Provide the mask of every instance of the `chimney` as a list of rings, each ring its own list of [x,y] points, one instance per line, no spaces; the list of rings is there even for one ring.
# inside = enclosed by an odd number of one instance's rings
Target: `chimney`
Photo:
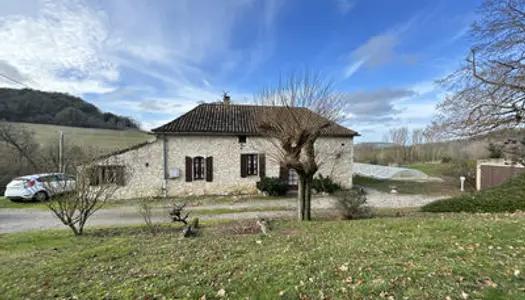
[[[231,100],[230,96],[226,93],[224,93],[223,98],[223,104],[225,105],[229,105],[231,104]]]

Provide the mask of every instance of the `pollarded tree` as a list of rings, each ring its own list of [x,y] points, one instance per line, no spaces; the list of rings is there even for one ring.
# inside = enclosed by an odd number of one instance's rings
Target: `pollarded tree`
[[[334,92],[332,83],[324,80],[321,74],[313,74],[305,72],[301,74],[293,74],[287,78],[280,80],[277,86],[263,90],[257,97],[258,104],[276,108],[264,110],[259,117],[259,128],[275,148],[274,158],[284,167],[295,170],[298,176],[298,196],[297,207],[299,220],[311,220],[311,193],[313,177],[320,167],[320,162],[315,149],[315,143],[324,129],[343,119],[345,102],[342,94]],[[310,111],[317,113],[320,117],[315,117]]]

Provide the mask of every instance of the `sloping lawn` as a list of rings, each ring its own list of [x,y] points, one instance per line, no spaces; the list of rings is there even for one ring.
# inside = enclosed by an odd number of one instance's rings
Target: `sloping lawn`
[[[126,299],[182,298],[193,299],[212,299],[223,294],[228,299],[281,299],[373,299],[377,298],[404,299],[464,299],[522,299],[525,295],[525,215],[480,215],[462,214],[458,215],[439,215],[376,219],[356,221],[276,222],[270,237],[225,233],[221,228],[233,225],[221,224],[203,229],[201,236],[190,239],[180,239],[178,234],[164,233],[155,236],[139,233],[136,226],[123,229],[91,229],[86,236],[75,238],[67,231],[51,231],[4,235],[0,237],[0,294],[5,299],[31,298]]]

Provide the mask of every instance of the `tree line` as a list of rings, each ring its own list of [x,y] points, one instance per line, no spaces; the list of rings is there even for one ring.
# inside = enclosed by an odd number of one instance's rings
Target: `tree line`
[[[424,129],[420,128],[416,128],[411,130],[405,127],[391,129],[383,135],[383,143],[369,143],[357,144],[355,147],[355,161],[358,162],[385,165],[399,165],[417,163],[451,161],[472,160],[494,158],[504,158],[506,153],[504,150],[509,147],[509,139],[515,139],[521,142],[525,137],[525,131],[517,129],[509,130],[501,130],[475,137],[466,137],[455,139],[443,139],[441,133],[433,131],[429,128]]]
[[[139,127],[136,121],[128,117],[121,116],[108,112],[102,112],[99,108],[94,105],[89,103],[78,97],[62,93],[52,92],[46,92],[29,89],[14,89],[0,88],[0,120],[31,123],[60,125],[78,127],[112,129],[138,129]]]

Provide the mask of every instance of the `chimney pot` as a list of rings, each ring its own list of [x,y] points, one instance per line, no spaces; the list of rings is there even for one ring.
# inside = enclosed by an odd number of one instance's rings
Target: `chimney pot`
[[[223,102],[225,105],[229,105],[231,103],[231,99],[229,95],[225,94],[224,94],[223,98]]]

